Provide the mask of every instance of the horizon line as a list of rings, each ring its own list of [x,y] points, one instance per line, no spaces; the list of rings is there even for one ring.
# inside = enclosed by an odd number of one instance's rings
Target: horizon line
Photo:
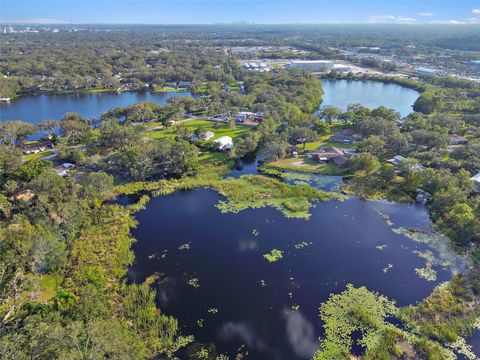
[[[133,25],[154,26],[203,26],[226,25],[232,26],[251,25],[330,25],[386,25],[409,26],[430,26],[435,25],[458,26],[456,25],[465,26],[480,26],[480,23],[465,23],[459,22],[455,23],[449,22],[425,23],[417,23],[413,22],[409,23],[387,22],[312,22],[306,23],[300,22],[268,23],[250,22],[244,21],[233,22],[197,23],[126,23],[118,22],[120,23],[82,22],[27,22],[11,20],[3,21],[5,20],[0,20],[0,26],[11,25],[31,25],[42,26],[49,25],[47,26],[60,25],[116,25],[129,26]]]

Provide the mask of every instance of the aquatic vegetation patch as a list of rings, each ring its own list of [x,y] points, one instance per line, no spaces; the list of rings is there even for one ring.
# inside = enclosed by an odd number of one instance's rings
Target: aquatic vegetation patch
[[[178,250],[190,250],[190,244],[192,243],[188,242],[190,243],[185,243],[180,245],[178,248]]]
[[[220,166],[204,165],[195,176],[188,176],[178,179],[165,179],[149,182],[137,182],[115,187],[113,195],[134,194],[143,191],[149,191],[155,196],[167,195],[180,190],[191,190],[197,188],[211,188],[219,192],[226,199],[219,202],[216,206],[223,213],[236,213],[250,208],[255,209],[269,206],[281,211],[286,217],[295,218],[309,218],[309,211],[315,201],[327,201],[337,199],[343,199],[341,195],[317,190],[308,185],[297,186],[286,184],[277,179],[260,175],[245,175],[239,178],[222,178],[228,170],[228,166]]]
[[[377,209],[374,210],[384,219],[387,224],[387,225],[392,226],[394,225],[393,222],[388,214],[386,214],[381,211]]]
[[[478,300],[469,287],[466,279],[459,275],[457,275],[449,282],[436,287],[432,293],[425,299],[415,306],[409,306],[403,309],[399,313],[399,318],[413,330],[431,338],[447,343],[453,343],[457,340],[459,336],[468,335],[473,328],[479,315]]]
[[[393,264],[389,263],[383,270],[384,273],[386,273],[391,270],[394,266]]]
[[[307,242],[303,241],[303,242],[295,244],[294,247],[294,248],[298,250],[301,249],[305,248],[313,244],[313,242]]]
[[[356,288],[348,284],[346,290],[339,294],[332,294],[327,301],[320,305],[320,317],[323,321],[325,336],[321,341],[320,348],[314,355],[314,360],[339,359],[345,360],[353,358],[351,353],[355,338],[357,344],[365,348],[365,359],[374,359],[409,358],[424,358],[421,354],[428,352],[436,355],[435,359],[452,360],[456,358],[452,351],[443,347],[438,343],[419,336],[415,333],[400,329],[388,321],[397,316],[399,311],[394,302],[383,296],[364,287]]]
[[[424,244],[430,247],[434,251],[426,250],[424,251],[414,250],[413,253],[425,260],[425,267],[420,269],[415,269],[419,276],[429,281],[436,281],[436,272],[432,267],[439,266],[446,270],[451,270],[452,272],[456,272],[465,268],[466,268],[470,261],[466,256],[462,256],[455,252],[450,246],[450,241],[448,237],[438,233],[431,229],[426,230],[422,230],[414,228],[407,228],[402,227],[398,228],[392,228],[393,232],[404,236],[417,243]]]
[[[189,285],[195,288],[196,289],[200,287],[199,280],[198,278],[192,278],[187,281],[188,285]]]
[[[437,272],[430,266],[432,265],[428,265],[424,268],[415,268],[415,272],[416,272],[418,276],[428,281],[436,281],[437,279]]]
[[[264,254],[263,257],[270,263],[276,262],[277,261],[283,258],[283,251],[282,251],[278,249],[272,249],[270,253]]]
[[[463,355],[466,358],[470,360],[475,360],[479,358],[476,355],[473,351],[471,346],[466,342],[465,338],[461,337],[458,337],[457,340],[447,346],[458,353]]]

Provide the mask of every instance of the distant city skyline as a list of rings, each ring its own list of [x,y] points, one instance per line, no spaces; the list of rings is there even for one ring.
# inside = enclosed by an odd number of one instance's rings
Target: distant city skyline
[[[0,0],[0,23],[61,24],[202,24],[244,22],[263,24],[282,24],[361,23],[425,24],[480,24],[480,0],[316,0],[172,0]]]

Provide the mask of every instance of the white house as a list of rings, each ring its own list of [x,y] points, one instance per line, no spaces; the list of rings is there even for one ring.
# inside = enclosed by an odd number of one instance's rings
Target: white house
[[[227,136],[222,136],[222,137],[215,139],[213,142],[219,145],[219,149],[222,150],[228,150],[232,148],[233,146],[233,142],[231,137]]]
[[[210,131],[206,131],[206,132],[199,135],[199,136],[195,134],[193,136],[192,134],[191,140],[197,141],[200,140],[207,141],[212,138],[215,134],[214,132]]]
[[[248,112],[245,111],[237,113],[235,117],[236,121],[241,122],[243,122],[247,120],[251,120],[253,119],[255,115],[253,112]]]
[[[474,183],[474,187],[473,191],[476,193],[480,193],[480,173],[477,173],[476,175],[470,178]]]
[[[397,167],[398,167],[401,161],[406,160],[406,158],[400,155],[397,155],[390,159],[386,161]]]

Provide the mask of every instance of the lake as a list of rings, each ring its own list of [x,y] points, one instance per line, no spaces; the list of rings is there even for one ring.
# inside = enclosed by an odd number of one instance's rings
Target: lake
[[[141,92],[125,92],[117,93],[103,92],[105,93],[85,94],[63,94],[59,95],[43,94],[32,96],[21,97],[9,103],[0,103],[0,121],[13,120],[21,120],[33,123],[39,123],[47,119],[60,120],[66,112],[76,112],[85,118],[99,117],[104,112],[117,107],[125,107],[140,102],[149,101],[164,105],[171,96],[192,96],[191,92],[169,92],[163,93]]]
[[[375,81],[341,80],[322,80],[322,84],[324,92],[322,107],[329,105],[335,106],[345,110],[349,104],[355,103],[359,103],[364,106],[372,109],[382,105],[388,108],[392,108],[399,112],[403,118],[413,111],[412,106],[420,94],[418,91],[395,84]]]
[[[144,210],[135,215],[140,225],[131,232],[138,241],[134,244],[135,262],[128,272],[128,281],[140,283],[153,274],[159,274],[160,280],[155,284],[158,304],[163,311],[178,318],[184,334],[192,334],[200,344],[214,343],[220,353],[228,354],[233,359],[237,353],[249,354],[248,359],[308,359],[318,347],[318,337],[322,335],[322,324],[318,316],[319,305],[328,298],[329,294],[343,291],[349,282],[357,286],[364,285],[393,299],[401,306],[414,303],[428,296],[437,284],[450,279],[453,271],[460,267],[461,261],[457,259],[447,267],[433,266],[437,273],[436,281],[428,281],[418,276],[415,270],[427,266],[420,254],[428,249],[437,255],[437,250],[413,241],[393,229],[410,228],[431,231],[431,223],[426,208],[414,205],[367,201],[351,198],[346,200],[317,203],[309,220],[285,218],[281,213],[271,208],[251,209],[235,214],[222,214],[215,206],[222,197],[212,190],[198,189],[152,199]],[[262,256],[275,248],[284,251],[284,258],[274,263],[268,263]]]
[[[103,93],[89,94],[68,94],[56,95],[44,94],[22,97],[9,103],[0,103],[0,121],[13,120],[21,120],[34,123],[39,123],[44,120],[49,119],[60,120],[65,112],[76,112],[86,118],[98,117],[104,112],[117,107],[123,107],[144,101],[151,101],[160,104],[165,104],[168,99],[173,96],[192,96],[191,92],[178,92],[154,93],[148,92],[141,92]],[[333,105],[345,109],[350,103],[360,103],[366,107],[373,108],[383,105],[396,110],[404,117],[412,112],[412,106],[419,95],[417,91],[395,84],[370,81],[344,80],[321,80],[325,91],[322,106]]]

